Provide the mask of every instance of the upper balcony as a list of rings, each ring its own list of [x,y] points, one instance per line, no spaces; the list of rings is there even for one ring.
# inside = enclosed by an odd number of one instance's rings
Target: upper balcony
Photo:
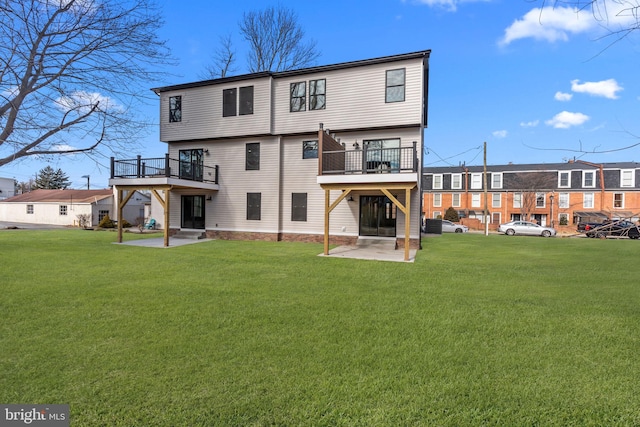
[[[344,144],[340,143],[324,131],[320,129],[318,146],[319,154],[319,166],[317,182],[321,184],[332,184],[341,183],[345,184],[372,183],[402,183],[418,181],[419,163],[417,147],[417,142],[413,142],[412,146],[406,147],[386,147],[374,144],[362,144],[362,146],[356,142],[353,150],[347,150]]]
[[[115,160],[112,156],[111,163],[110,184],[124,186],[155,186],[168,185],[173,187],[192,188],[211,190],[218,190],[218,166],[211,167],[204,165],[200,162],[187,162],[169,158],[168,154],[160,158],[142,158],[138,156],[134,159]]]

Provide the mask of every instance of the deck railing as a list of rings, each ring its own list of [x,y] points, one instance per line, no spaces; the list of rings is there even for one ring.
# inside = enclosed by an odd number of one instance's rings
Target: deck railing
[[[165,157],[157,158],[142,158],[138,156],[134,159],[115,160],[112,156],[111,161],[111,178],[126,178],[130,179],[139,178],[164,177],[169,177],[201,182],[218,183],[218,166],[210,167],[197,162],[186,162],[170,158],[167,154]]]
[[[416,149],[416,142],[412,147],[390,148],[369,148],[365,146],[361,149],[324,151],[322,154],[322,169],[321,173],[324,175],[335,174],[360,174],[383,173],[409,173],[418,171],[418,159]]]

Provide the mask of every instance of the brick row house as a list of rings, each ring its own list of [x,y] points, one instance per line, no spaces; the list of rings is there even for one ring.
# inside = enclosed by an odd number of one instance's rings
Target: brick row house
[[[581,221],[601,221],[605,219],[629,219],[636,222],[640,216],[640,163],[630,162],[596,164],[579,160],[566,163],[547,164],[495,165],[487,166],[487,189],[486,194],[487,218],[493,226],[515,220],[531,220],[545,226],[574,228]],[[484,166],[430,167],[423,175],[423,214],[425,218],[437,218],[443,215],[449,207],[453,207],[461,218],[483,222],[485,202]]]
[[[153,193],[152,212],[157,224],[165,230],[165,245],[169,235],[181,230],[201,230],[207,237],[225,239],[297,240],[324,242],[326,254],[330,243],[354,243],[365,235],[397,240],[398,247],[405,247],[405,259],[410,247],[419,247],[421,215],[421,175],[423,136],[427,123],[428,75],[430,50],[284,72],[265,72],[155,88],[160,104],[160,139],[169,146],[164,158],[112,159],[110,184],[117,190],[119,205],[125,205],[131,191],[144,189]]]

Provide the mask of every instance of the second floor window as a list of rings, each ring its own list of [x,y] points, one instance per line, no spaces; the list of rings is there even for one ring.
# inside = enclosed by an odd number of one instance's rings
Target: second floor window
[[[325,109],[326,105],[326,79],[320,79],[318,80],[313,80],[309,81],[309,109],[314,110]]]
[[[385,97],[387,103],[397,102],[401,102],[405,101],[405,69],[387,70],[386,73],[386,99]]]
[[[584,171],[583,174],[583,187],[588,188],[596,187],[595,186],[595,172],[593,171]]]
[[[442,174],[434,174],[433,177],[433,189],[442,189],[443,187],[443,178]]]
[[[239,115],[249,115],[253,114],[253,106],[254,86],[249,86],[245,87],[239,87]]]
[[[452,174],[451,177],[451,188],[454,189],[462,189],[462,174]]]
[[[307,159],[318,158],[318,141],[316,140],[311,140],[309,141],[303,141],[303,150],[302,157],[303,159]]]
[[[471,189],[481,189],[482,187],[482,174],[480,173],[473,173],[471,176]]]
[[[492,207],[497,208],[501,207],[501,194],[499,193],[493,193],[492,196]]]
[[[181,96],[170,96],[169,99],[169,122],[181,122],[182,112],[182,107]]]
[[[472,196],[472,207],[481,207],[481,198],[479,193],[473,193]]]
[[[461,203],[461,197],[460,193],[453,193],[452,196],[452,206],[455,207],[460,207]]]
[[[536,193],[536,207],[539,208],[544,208],[545,206],[545,193]]]
[[[290,112],[306,111],[306,82],[299,82],[297,83],[290,83]]]
[[[260,143],[246,143],[246,159],[245,170],[260,170]]]
[[[441,207],[442,205],[442,195],[439,193],[435,193],[433,196],[433,206],[436,207]]]
[[[634,176],[634,170],[621,170],[621,187],[634,187],[635,183]]]
[[[503,184],[502,185],[503,179],[503,175],[504,174],[495,172],[491,174],[492,179],[491,188],[497,189],[501,189]]]
[[[223,90],[223,117],[236,116],[236,110],[237,88],[227,89]]]

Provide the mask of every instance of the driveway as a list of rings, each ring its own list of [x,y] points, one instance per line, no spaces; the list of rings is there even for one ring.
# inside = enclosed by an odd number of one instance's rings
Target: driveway
[[[0,221],[0,230],[15,229],[63,229],[68,227],[61,225],[40,224],[24,223],[14,222]]]

